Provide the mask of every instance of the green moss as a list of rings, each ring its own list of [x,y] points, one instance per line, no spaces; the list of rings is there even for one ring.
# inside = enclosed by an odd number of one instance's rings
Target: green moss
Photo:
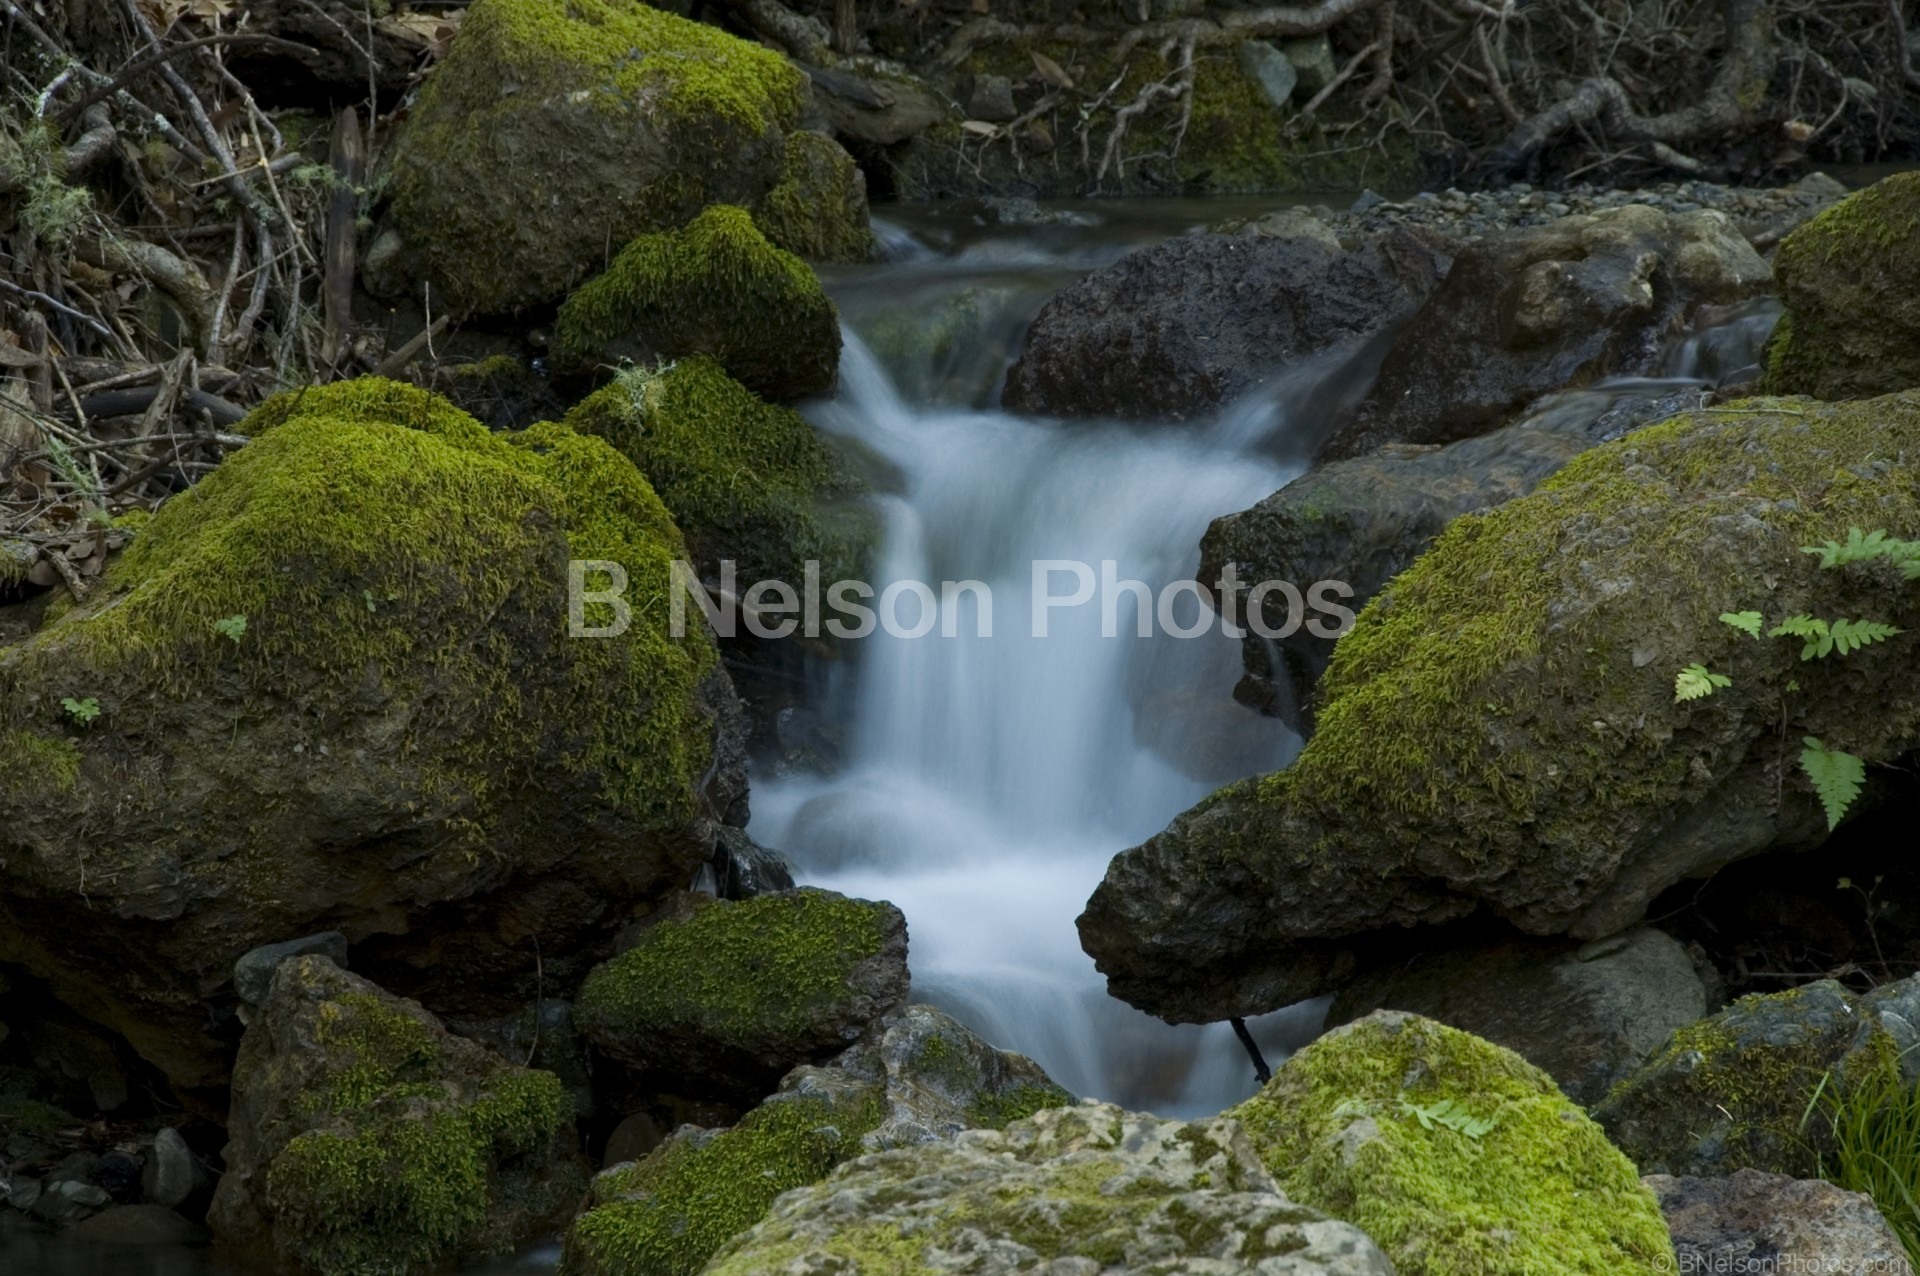
[[[1073,1095],[1056,1085],[1020,1085],[1001,1093],[988,1093],[968,1108],[967,1117],[968,1128],[1002,1129],[1013,1122],[1027,1118],[1042,1110],[1071,1106],[1076,1101]]]
[[[801,129],[786,136],[786,161],[781,180],[755,210],[755,220],[768,239],[782,249],[812,261],[855,262],[868,260],[876,248],[869,225],[864,176],[847,152],[829,136]]]
[[[396,220],[425,273],[452,304],[487,310],[509,309],[560,292],[567,283],[565,253],[555,258],[540,240],[554,230],[580,240],[579,225],[544,226],[555,190],[542,188],[548,176],[577,184],[584,207],[565,206],[559,215],[565,223],[584,216],[609,229],[616,243],[636,233],[679,225],[706,203],[707,187],[741,164],[740,152],[771,145],[798,121],[806,79],[777,53],[634,0],[481,0],[466,11],[459,33],[424,88],[396,142],[393,191]],[[547,157],[525,153],[543,130],[570,129],[566,139],[550,138],[571,168],[556,168]],[[645,165],[627,183],[605,170],[624,149]],[[527,186],[517,221],[504,218],[511,205],[496,196],[518,184]],[[666,153],[639,155],[644,146],[678,151],[678,165]],[[596,124],[577,123],[584,105]]]
[[[668,565],[684,553],[677,528],[641,475],[608,444],[550,424],[515,435],[493,435],[440,398],[397,383],[368,379],[284,394],[266,403],[240,428],[256,441],[160,510],[108,573],[96,597],[45,626],[0,671],[0,700],[10,713],[53,717],[58,709],[33,690],[63,683],[53,673],[86,667],[104,701],[115,687],[125,692],[124,721],[152,696],[174,697],[218,685],[263,704],[292,705],[315,721],[406,706],[391,745],[395,757],[420,760],[420,797],[458,795],[467,813],[453,829],[477,851],[511,797],[496,782],[514,759],[541,756],[593,782],[608,805],[649,828],[679,827],[696,812],[695,788],[711,762],[711,725],[697,695],[716,658],[702,631],[675,640],[667,634]],[[628,569],[634,624],[618,640],[567,640],[565,559],[616,560]],[[529,649],[566,653],[565,669],[531,681],[521,667]],[[241,642],[222,636],[214,622],[239,614],[249,619]],[[610,623],[610,607],[588,608],[588,624]]]
[[[860,575],[875,531],[868,509],[856,500],[863,487],[806,421],[790,409],[765,403],[733,379],[710,357],[696,356],[655,371],[631,369],[578,405],[565,419],[573,429],[608,440],[643,472],[684,530],[695,561],[708,572],[719,559],[735,560],[742,588],[764,578],[800,584],[807,560],[818,561],[823,584]]]
[[[44,799],[71,791],[77,783],[82,756],[79,747],[71,740],[47,737],[24,728],[0,732],[0,774],[10,786],[17,786],[21,792]]]
[[[1920,384],[1920,173],[1901,173],[1859,191],[1794,231],[1781,245],[1774,260],[1777,283],[1788,313],[1771,339],[1762,389],[1771,394],[1807,394],[1826,399],[1859,398]]]
[[[489,1248],[483,1235],[500,1191],[499,1166],[519,1156],[547,1151],[571,1136],[572,1104],[560,1080],[548,1072],[504,1070],[479,1086],[452,1078],[423,1021],[371,994],[354,994],[323,1003],[315,1029],[316,1044],[343,1062],[308,1099],[307,1121],[322,1123],[291,1139],[266,1168],[265,1199],[280,1246],[313,1276],[369,1276],[420,1271],[453,1255]]]
[[[876,1091],[868,1101],[842,1108],[813,1097],[784,1097],[761,1105],[733,1128],[707,1138],[675,1138],[639,1163],[603,1174],[595,1183],[596,1207],[580,1218],[568,1234],[561,1270],[564,1276],[688,1276],[699,1271],[722,1244],[758,1221],[781,1192],[822,1180],[838,1163],[861,1152],[861,1136],[879,1124],[885,1107]]]
[[[1256,1098],[1227,1113],[1245,1123],[1266,1164],[1291,1198],[1358,1225],[1382,1247],[1405,1276],[1460,1276],[1652,1273],[1671,1269],[1672,1244],[1656,1203],[1633,1167],[1544,1074],[1509,1051],[1428,1020],[1407,1016],[1397,1022],[1376,1017],[1330,1034],[1295,1055]],[[1494,1126],[1477,1138],[1438,1123],[1429,1128],[1403,1105],[1431,1106],[1450,1099]]]
[[[729,1040],[769,1036],[811,1039],[824,1013],[846,997],[848,969],[882,952],[888,928],[886,906],[806,888],[727,904],[711,904],[683,919],[663,921],[647,929],[633,948],[592,971],[576,1002],[581,1023],[591,1035],[599,1025],[614,1031],[635,1026],[663,1034],[686,1031]]]
[[[1612,547],[1606,578],[1663,582],[1663,628],[1707,635],[1730,651],[1739,635],[1714,622],[1719,612],[1755,601],[1756,582],[1726,575],[1730,554],[1704,552],[1717,536],[1734,548],[1777,543],[1781,570],[1796,566],[1798,546],[1844,536],[1849,526],[1920,526],[1920,401],[1903,398],[1832,408],[1792,401],[1758,400],[1675,419],[1582,454],[1526,498],[1453,522],[1430,550],[1367,607],[1337,647],[1321,690],[1316,733],[1293,768],[1237,790],[1268,806],[1324,802],[1444,820],[1458,810],[1464,788],[1484,793],[1505,825],[1526,829],[1533,843],[1590,840],[1585,825],[1621,805],[1672,807],[1700,787],[1694,754],[1668,746],[1681,711],[1671,704],[1671,670],[1639,671],[1633,660],[1644,595],[1625,592],[1583,610],[1556,608],[1556,601],[1586,595],[1597,568],[1587,553],[1563,551],[1564,530],[1612,525],[1658,532]],[[1556,706],[1572,684],[1608,695],[1548,746],[1522,748],[1500,720],[1518,720],[1536,732],[1559,731]],[[1592,730],[1588,720],[1631,708],[1637,721],[1644,705],[1650,719],[1629,730]],[[1461,853],[1473,860],[1484,828],[1461,830]],[[1721,529],[1746,529],[1736,540]]]
[[[561,363],[587,368],[629,347],[647,356],[668,358],[698,353],[712,354],[733,377],[767,398],[786,401],[825,391],[832,384],[839,348],[838,316],[810,268],[797,257],[769,244],[745,210],[716,204],[680,231],[643,235],[626,244],[607,271],[581,287],[560,307],[554,350]]]
[[[64,1110],[30,1098],[16,1096],[0,1098],[0,1138],[19,1136],[30,1138],[47,1138],[64,1132],[82,1129],[86,1123]]]

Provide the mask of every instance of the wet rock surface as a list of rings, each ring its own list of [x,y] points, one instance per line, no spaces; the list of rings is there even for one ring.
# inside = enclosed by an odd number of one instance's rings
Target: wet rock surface
[[[1854,1276],[1883,1273],[1889,1276],[1910,1276],[1913,1270],[1900,1242],[1869,1197],[1817,1180],[1802,1180],[1746,1169],[1720,1179],[1651,1175],[1644,1181],[1659,1199],[1672,1232],[1680,1272],[1803,1270]]]

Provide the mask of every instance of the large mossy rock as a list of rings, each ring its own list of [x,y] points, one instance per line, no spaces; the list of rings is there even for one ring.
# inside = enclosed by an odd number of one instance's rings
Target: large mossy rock
[[[573,1208],[587,1178],[575,1144],[572,1105],[559,1077],[509,1064],[475,1043],[451,1035],[416,1003],[397,999],[319,956],[285,961],[247,1032],[235,1068],[227,1168],[218,1187],[210,1220],[225,1243],[272,1253],[308,1276],[430,1272],[450,1259],[508,1252],[544,1233]]]
[[[1460,250],[1444,283],[1402,330],[1382,363],[1380,377],[1354,417],[1334,432],[1321,456],[1329,460],[1362,455],[1388,442],[1441,444],[1492,430],[1542,394],[1615,376],[1657,375],[1672,337],[1704,305],[1730,305],[1769,291],[1770,269],[1728,218],[1714,211],[1672,215],[1639,204],[1590,215],[1563,218],[1544,226],[1490,235]]]
[[[802,129],[789,133],[781,179],[756,208],[756,220],[772,243],[811,262],[863,262],[874,254],[877,244],[870,227],[865,176],[848,152],[824,133]]]
[[[481,0],[466,11],[454,41],[393,138],[391,241],[368,262],[375,281],[394,289],[410,280],[430,283],[436,305],[483,312],[507,312],[558,299],[583,276],[604,265],[608,245],[683,225],[709,205],[779,206],[771,224],[795,235],[792,248],[852,244],[864,227],[865,207],[849,191],[807,209],[779,191],[799,178],[788,156],[788,133],[797,127],[807,94],[805,78],[780,55],[707,26],[633,0]]]
[[[847,1049],[874,1020],[904,1002],[908,991],[906,924],[892,904],[852,899],[811,887],[734,902],[687,896],[684,909],[645,928],[630,949],[594,970],[580,990],[576,1012],[582,1032],[603,1051],[663,1082],[753,1099],[765,1094],[785,1072],[802,1063],[820,1062]]]
[[[65,607],[28,639],[0,650],[0,735],[11,770],[0,797],[0,956],[34,969],[72,1007],[121,1033],[181,1086],[223,1083],[231,1048],[216,1035],[235,958],[260,945],[328,929],[345,933],[363,970],[445,1014],[485,1018],[533,1000],[539,981],[579,978],[637,909],[686,883],[712,846],[712,818],[743,793],[734,698],[704,629],[673,638],[664,606],[670,562],[686,553],[671,518],[635,467],[608,444],[554,424],[499,436],[422,390],[370,379],[280,395],[247,421],[255,440],[151,518],[85,605]],[[616,560],[630,573],[631,624],[616,638],[569,637],[569,560]],[[61,698],[93,700],[99,715],[83,725],[62,708]],[[613,609],[596,603],[580,619],[611,626]]]
[[[841,454],[794,410],[764,402],[731,377],[710,356],[696,355],[658,369],[631,368],[576,406],[565,418],[568,426],[610,441],[644,473],[685,535],[692,561],[703,577],[717,577],[722,560],[734,562],[739,590],[769,578],[801,586],[809,560],[817,563],[822,585],[861,575],[878,528],[862,498],[866,488]]]
[[[841,341],[837,313],[811,269],[800,259],[770,244],[743,209],[714,205],[681,230],[640,235],[622,248],[608,269],[576,290],[560,308],[555,331],[555,355],[562,365],[582,369],[623,360],[647,364],[693,354],[710,354],[737,380],[770,401],[789,402],[827,392],[835,381]]]
[[[1910,1089],[1920,1078],[1920,979],[1907,979],[1859,997],[1830,980],[1779,993],[1744,997],[1717,1014],[1680,1030],[1652,1058],[1621,1082],[1593,1112],[1615,1142],[1646,1172],[1713,1177],[1748,1168],[1805,1178],[1815,1176],[1834,1150],[1826,1105],[1818,1097],[1837,1098],[1889,1068],[1899,1071],[1898,1088]]]
[[[872,1154],[844,1165],[825,1181],[780,1197],[768,1218],[721,1251],[707,1270],[715,1276],[770,1272],[882,1276],[903,1271],[942,1273],[1101,1272],[1114,1276],[1167,1271],[1304,1276],[1388,1276],[1395,1269],[1360,1229],[1325,1217],[1281,1195],[1238,1122],[1223,1118],[1184,1124],[1089,1101],[1079,1106],[1045,1110],[998,1131],[969,1132],[955,1140]]]
[[[1407,318],[1444,276],[1447,259],[1440,247],[1408,233],[1376,238],[1350,254],[1323,237],[1220,235],[1181,238],[1134,252],[1058,293],[1036,316],[1018,359],[1008,372],[1002,401],[1015,411],[1071,418],[1178,420],[1210,417],[1284,368],[1317,353],[1357,342]]]
[[[861,1154],[951,1138],[968,1129],[997,1129],[1046,1108],[1070,1105],[1074,1099],[1023,1056],[997,1050],[945,1014],[918,1004],[888,1014],[863,1040],[826,1066],[797,1068],[783,1080],[780,1091],[729,1130],[709,1131],[685,1127],[640,1162],[613,1167],[595,1179],[591,1209],[570,1229],[563,1267],[569,1276],[684,1276],[698,1271],[721,1245],[758,1222],[780,1193],[820,1181],[842,1161]]]
[[[1257,1097],[1227,1113],[1243,1122],[1262,1160],[1289,1197],[1359,1226],[1387,1252],[1400,1276],[1473,1276],[1496,1272],[1554,1272],[1580,1276],[1671,1271],[1672,1248],[1656,1202],[1633,1166],[1542,1072],[1508,1050],[1418,1016],[1381,1012],[1328,1034],[1290,1058]]]
[[[1794,232],[1781,245],[1773,263],[1779,292],[1788,309],[1770,349],[1764,388],[1772,393],[1806,394],[1825,399],[1866,398],[1920,385],[1920,173],[1901,173],[1857,193]]]
[[[1753,639],[1717,617],[1757,609],[1769,627],[1797,614],[1880,619],[1912,631],[1920,621],[1920,590],[1884,561],[1828,572],[1802,548],[1860,529],[1920,533],[1920,393],[1852,404],[1764,399],[1685,415],[1580,455],[1528,497],[1453,523],[1433,548],[1386,588],[1338,645],[1322,688],[1316,733],[1290,770],[1225,787],[1143,846],[1117,856],[1080,921],[1081,938],[1120,997],[1173,1021],[1201,1021],[1267,1011],[1335,988],[1383,931],[1463,919],[1484,909],[1533,934],[1602,938],[1633,924],[1660,890],[1753,853],[1819,843],[1829,825],[1796,759],[1804,736],[1883,764],[1920,745],[1920,684],[1904,638],[1848,657],[1803,663],[1800,641]],[[1706,700],[1676,703],[1676,674],[1698,661],[1732,682]]]

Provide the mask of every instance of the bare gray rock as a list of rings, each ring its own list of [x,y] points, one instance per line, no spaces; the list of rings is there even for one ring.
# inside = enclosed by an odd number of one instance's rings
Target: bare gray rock
[[[1679,1272],[1817,1272],[1833,1276],[1912,1276],[1913,1271],[1902,1245],[1868,1195],[1846,1191],[1823,1180],[1803,1180],[1745,1168],[1723,1179],[1648,1175],[1643,1181],[1658,1197],[1673,1234]]]

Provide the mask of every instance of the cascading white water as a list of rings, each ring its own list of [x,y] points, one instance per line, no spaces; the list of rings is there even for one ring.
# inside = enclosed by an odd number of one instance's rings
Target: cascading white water
[[[1031,579],[1034,560],[1072,560],[1159,588],[1192,574],[1207,521],[1267,496],[1295,474],[1255,447],[1285,424],[1285,403],[1268,400],[1207,429],[1145,430],[1025,421],[999,412],[909,409],[857,337],[849,333],[838,398],[815,413],[818,424],[881,453],[903,476],[902,491],[885,501],[885,548],[876,589],[893,580],[980,581],[991,587],[992,636],[979,637],[973,596],[960,596],[955,637],[869,637],[857,663],[849,763],[830,779],[787,779],[756,787],[753,834],[793,856],[804,880],[856,895],[894,900],[909,918],[916,997],[943,1005],[997,1044],[1029,1054],[1073,1090],[1175,1115],[1212,1111],[1252,1093],[1253,1068],[1227,1026],[1173,1028],[1112,1000],[1078,942],[1073,920],[1115,852],[1143,840],[1224,781],[1286,765],[1299,743],[1284,725],[1234,704],[1230,692],[1239,671],[1239,645],[1214,624],[1203,637],[1137,636],[1136,593],[1113,591],[1113,637],[1103,637],[1105,598],[1048,613],[1048,637],[1034,637]],[[1318,1006],[1254,1021],[1264,1046],[1280,1055],[1317,1026]],[[1204,615],[1190,592],[1173,607],[1172,621],[1189,629]],[[1050,581],[1054,594],[1072,593],[1075,578],[1065,571]],[[907,600],[898,614],[911,629],[918,605]]]

